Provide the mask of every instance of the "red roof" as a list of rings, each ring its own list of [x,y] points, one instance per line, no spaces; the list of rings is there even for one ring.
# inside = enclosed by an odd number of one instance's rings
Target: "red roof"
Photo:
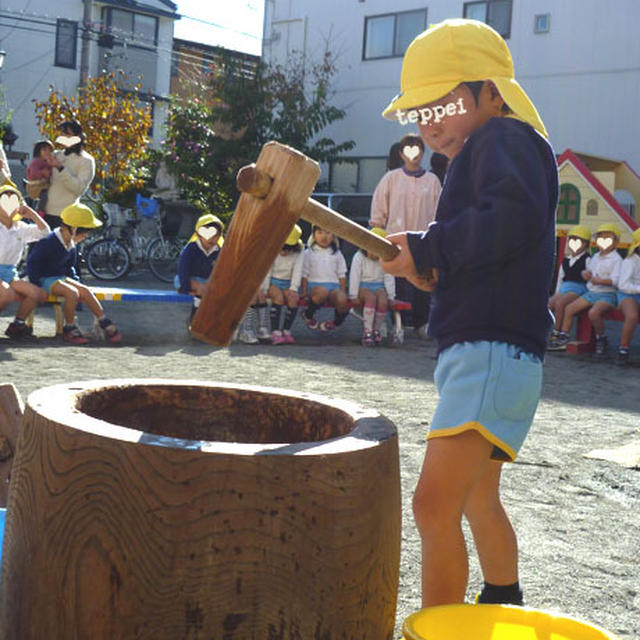
[[[633,220],[611,193],[606,188],[593,174],[590,170],[578,157],[573,151],[567,148],[559,157],[557,161],[559,167],[566,161],[570,162],[582,176],[607,203],[628,227],[632,231],[639,227],[637,222]]]

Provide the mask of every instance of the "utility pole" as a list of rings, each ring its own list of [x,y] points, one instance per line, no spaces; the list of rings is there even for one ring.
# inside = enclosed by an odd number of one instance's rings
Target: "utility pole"
[[[84,86],[87,84],[89,77],[89,60],[91,36],[92,1],[93,0],[83,0],[84,6],[83,14],[82,31],[81,63],[80,68],[80,86]]]

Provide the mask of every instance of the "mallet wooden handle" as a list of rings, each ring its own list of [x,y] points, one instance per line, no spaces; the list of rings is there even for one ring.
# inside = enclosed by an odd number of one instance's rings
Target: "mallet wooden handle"
[[[300,214],[301,218],[331,232],[373,255],[378,256],[387,261],[395,258],[399,252],[397,246],[311,198],[310,198]],[[253,164],[242,168],[237,175],[237,185],[239,190],[259,198],[265,198],[271,187],[271,178]]]

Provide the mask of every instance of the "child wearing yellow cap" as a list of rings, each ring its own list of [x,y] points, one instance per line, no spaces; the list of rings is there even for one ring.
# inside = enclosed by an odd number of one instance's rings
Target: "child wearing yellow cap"
[[[12,302],[19,302],[15,318],[4,332],[9,338],[16,339],[33,338],[32,329],[24,322],[28,316],[44,298],[42,291],[33,284],[19,278],[17,267],[26,245],[37,241],[47,235],[50,230],[45,221],[32,209],[24,204],[21,193],[14,186],[4,185],[0,188],[0,310]],[[21,219],[29,220],[35,224],[28,224]]]
[[[263,294],[271,299],[270,316],[270,322],[271,328],[270,337],[272,344],[294,344],[295,340],[291,332],[292,325],[298,311],[299,297],[299,289],[301,281],[304,256],[302,252],[303,244],[301,239],[302,233],[300,226],[296,224],[293,228],[266,276],[261,288]],[[281,323],[282,310],[285,306],[284,318]]]
[[[422,541],[422,606],[463,602],[468,581],[468,560],[461,523],[463,514],[471,526],[485,582],[478,602],[521,604],[516,536],[498,494],[503,461],[514,461],[531,425],[540,395],[543,358],[552,321],[547,305],[555,252],[555,214],[558,192],[557,164],[538,112],[514,76],[513,63],[505,41],[488,25],[473,20],[450,19],[429,28],[410,43],[403,61],[400,92],[382,115],[417,127],[428,147],[450,159],[434,222],[426,230],[387,236],[402,249],[398,257],[382,264],[389,273],[410,279],[417,286],[434,289],[428,332],[437,340],[438,356],[435,378],[440,400],[431,422],[424,464],[413,501],[415,518]]]
[[[569,333],[575,316],[589,308],[589,318],[596,334],[595,355],[600,357],[605,354],[608,342],[605,334],[604,317],[606,313],[617,306],[617,298],[616,294],[622,259],[620,255],[616,250],[619,242],[621,232],[617,225],[610,223],[604,223],[597,228],[595,243],[598,251],[587,260],[582,276],[586,283],[587,291],[566,307],[564,317],[560,331],[549,343],[549,350],[564,350],[569,340]]]
[[[389,301],[395,298],[396,284],[394,278],[384,272],[378,257],[361,249],[354,254],[349,273],[349,298],[355,304],[362,305],[363,333],[361,341],[363,346],[370,347],[381,343],[383,338],[383,332],[386,327],[386,318],[389,307]],[[386,230],[375,226],[371,231],[382,238],[387,236]]]
[[[621,264],[618,283],[617,300],[618,305],[624,315],[624,319],[616,363],[620,365],[629,365],[629,347],[635,328],[638,323],[640,312],[640,227],[632,233],[633,241],[628,250],[627,256]]]
[[[586,269],[586,262],[589,256],[588,251],[591,235],[590,229],[582,225],[577,225],[569,229],[567,236],[566,249],[567,254],[563,259],[559,270],[555,294],[549,299],[549,308],[555,317],[554,328],[549,342],[554,344],[559,335],[564,317],[564,311],[567,306],[587,291],[586,283],[582,276],[582,272]]]
[[[69,344],[78,345],[86,344],[88,340],[75,324],[75,314],[78,303],[83,302],[95,317],[106,339],[113,344],[120,342],[122,337],[116,325],[105,314],[102,306],[89,287],[78,281],[75,267],[77,256],[76,245],[85,240],[92,231],[103,224],[97,219],[90,208],[76,201],[63,209],[60,216],[61,224],[48,235],[35,244],[27,259],[27,275],[32,283],[42,288],[48,294],[63,298],[63,340]]]

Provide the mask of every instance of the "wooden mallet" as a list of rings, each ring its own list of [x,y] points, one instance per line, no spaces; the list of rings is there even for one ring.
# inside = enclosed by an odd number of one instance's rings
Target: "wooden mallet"
[[[238,173],[237,182],[241,195],[220,255],[217,260],[205,294],[190,327],[193,336],[208,343],[218,346],[228,346],[237,327],[294,225],[299,218],[319,226],[385,260],[393,260],[400,250],[393,244],[327,207],[310,198],[320,173],[319,164],[293,148],[274,142],[268,142],[263,148],[256,163],[242,168]]]

